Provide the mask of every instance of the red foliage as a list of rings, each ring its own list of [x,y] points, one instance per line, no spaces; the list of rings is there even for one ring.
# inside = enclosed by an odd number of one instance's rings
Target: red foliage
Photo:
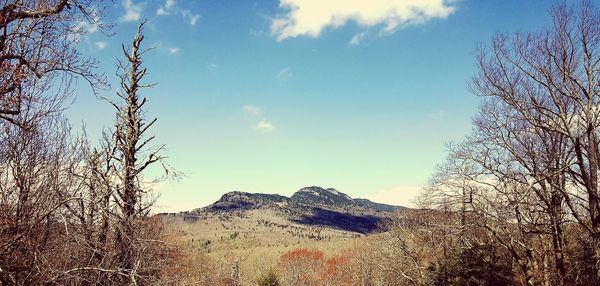
[[[280,257],[280,261],[283,262],[298,261],[305,260],[309,260],[318,261],[323,260],[323,252],[322,252],[318,250],[311,250],[304,248],[299,248],[290,251],[284,254]]]
[[[326,261],[325,266],[325,274],[329,276],[335,276],[339,274],[341,272],[342,268],[346,267],[348,263],[348,258],[344,256],[337,256],[331,258]]]
[[[322,267],[324,259],[323,252],[316,250],[311,250],[303,248],[300,248],[289,251],[281,256],[278,266],[283,275],[284,284],[297,285],[318,285],[319,272]]]
[[[332,285],[343,286],[352,285],[352,263],[348,255],[339,255],[325,260],[323,252],[317,250],[313,250],[302,248],[298,248],[285,253],[280,258],[278,266],[285,282],[291,285],[304,285],[308,286],[321,285]]]

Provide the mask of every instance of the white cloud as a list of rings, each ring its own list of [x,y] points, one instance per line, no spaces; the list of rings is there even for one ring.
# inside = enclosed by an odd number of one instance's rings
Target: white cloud
[[[196,24],[201,17],[200,14],[192,12],[191,10],[186,9],[182,9],[177,4],[175,0],[165,0],[165,3],[159,7],[156,11],[156,15],[159,16],[175,15],[179,15],[192,26],[196,25]]]
[[[364,37],[366,33],[362,32],[353,36],[350,42],[349,41],[349,45],[357,45],[361,42]]]
[[[279,81],[284,81],[288,79],[292,76],[291,68],[290,67],[286,67],[282,69],[277,73],[276,78]]]
[[[95,42],[94,45],[97,49],[102,50],[106,48],[108,44],[104,41],[97,41],[99,42]]]
[[[256,125],[255,130],[261,133],[268,133],[272,132],[276,130],[276,128],[273,123],[264,118]],[[243,109],[245,113],[254,118],[255,118],[263,114],[263,110],[259,106],[248,104],[242,106],[242,110]]]
[[[98,31],[99,27],[98,24],[94,23],[84,22],[83,21],[77,24],[76,29],[80,29],[82,31],[87,34],[91,34],[97,31]]]
[[[169,48],[169,50],[168,50],[170,54],[175,54],[179,53],[181,49],[176,47],[171,47],[173,48]]]
[[[175,4],[175,0],[166,0],[164,5],[161,6],[157,9],[156,14],[156,15],[160,16],[167,15],[171,14],[173,8]]]
[[[99,26],[98,23],[100,22],[95,22],[91,23],[87,21],[81,21],[75,25],[72,30],[67,36],[70,41],[74,41],[78,42],[86,38],[91,34],[94,33],[99,30]]]
[[[276,128],[273,124],[265,119],[264,119],[260,121],[256,127],[257,130],[262,133],[268,133],[274,131]]]
[[[139,4],[134,4],[132,0],[123,0],[122,5],[125,10],[125,14],[121,16],[120,20],[126,22],[137,21],[140,19],[141,15],[142,6]]]
[[[318,37],[325,28],[338,28],[349,22],[353,22],[362,27],[369,27],[383,24],[382,34],[392,33],[399,27],[414,24],[420,24],[435,18],[446,18],[456,10],[452,3],[456,0],[373,0],[369,1],[359,0],[280,0],[279,7],[287,11],[287,13],[272,20],[271,31],[279,41],[289,38],[301,36]]]
[[[200,15],[196,13],[193,13],[189,10],[182,10],[181,13],[182,16],[189,21],[190,25],[196,25],[197,21],[200,19]]]
[[[398,186],[392,188],[380,190],[373,194],[367,197],[369,199],[375,202],[395,205],[409,207],[414,207],[416,199],[421,192],[422,188],[418,186]]]
[[[261,111],[260,107],[252,105],[244,105],[243,108],[244,112],[251,115],[256,116],[260,115]]]
[[[173,7],[175,3],[175,0],[166,0],[164,7],[167,9],[169,9]]]

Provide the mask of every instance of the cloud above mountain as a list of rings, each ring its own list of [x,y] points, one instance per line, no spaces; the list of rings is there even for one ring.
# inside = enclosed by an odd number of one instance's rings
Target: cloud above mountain
[[[382,26],[381,34],[390,34],[400,27],[417,24],[421,24],[436,18],[442,19],[446,18],[455,11],[454,0],[373,0],[369,1],[359,0],[280,0],[279,7],[287,12],[274,18],[271,24],[271,31],[276,37],[278,41],[300,36],[306,36],[315,38],[319,36],[325,28],[337,28],[351,22],[361,27]]]

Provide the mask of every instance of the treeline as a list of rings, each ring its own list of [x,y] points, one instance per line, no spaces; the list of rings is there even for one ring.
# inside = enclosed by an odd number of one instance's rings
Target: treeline
[[[104,76],[95,73],[95,62],[82,56],[77,49],[78,42],[91,29],[103,29],[100,2],[83,0],[39,0],[35,1],[2,1],[0,5],[0,167],[0,285],[142,285],[159,284],[174,250],[162,241],[161,222],[148,216],[154,199],[149,191],[152,182],[143,177],[144,171],[154,164],[165,169],[165,177],[173,174],[163,160],[162,147],[155,145],[150,130],[156,119],[145,120],[146,98],[140,95],[140,90],[148,85],[143,81],[147,70],[142,66],[143,47],[142,23],[130,46],[123,46],[123,60],[118,63],[120,90],[115,96],[102,98],[115,109],[107,118],[115,118],[98,143],[90,143],[85,132],[73,132],[63,114],[66,105],[72,99],[74,84],[78,77],[88,81],[95,92],[108,87]]]

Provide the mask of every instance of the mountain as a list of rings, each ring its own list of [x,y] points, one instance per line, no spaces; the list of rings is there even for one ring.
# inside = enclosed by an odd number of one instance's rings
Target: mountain
[[[294,204],[315,207],[345,209],[356,205],[353,199],[347,195],[332,188],[325,189],[317,186],[310,187],[306,187],[299,190],[290,197],[290,201]]]
[[[316,186],[301,188],[290,197],[273,194],[234,192],[226,193],[216,202],[206,207],[197,209],[188,214],[202,215],[207,213],[238,214],[253,210],[269,210],[293,223],[305,225],[325,227],[361,233],[367,233],[379,231],[385,223],[395,211],[405,209],[398,206],[376,203],[366,199],[354,199],[347,195],[332,188],[324,188]]]
[[[254,209],[266,207],[274,207],[279,204],[285,203],[289,202],[289,198],[280,195],[272,194],[255,194],[235,191],[224,194],[218,201],[201,210],[213,212],[230,211],[236,211]]]
[[[360,206],[361,206],[374,210],[384,212],[393,212],[397,210],[402,207],[378,203],[373,202],[367,199],[354,199],[354,203]]]

